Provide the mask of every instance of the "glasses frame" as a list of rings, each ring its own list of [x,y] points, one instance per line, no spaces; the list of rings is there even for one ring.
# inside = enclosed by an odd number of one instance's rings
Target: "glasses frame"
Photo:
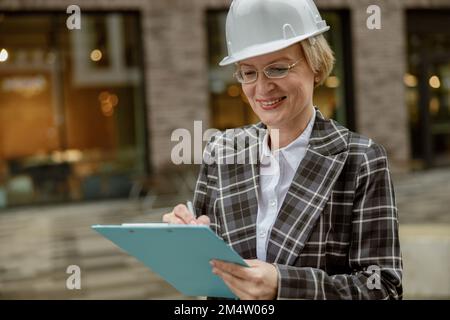
[[[272,79],[280,79],[284,78],[288,75],[290,70],[296,66],[302,59],[301,58],[291,64],[287,64],[287,71],[285,75],[279,76],[270,76],[266,73],[266,69],[270,67],[271,66],[279,64],[283,64],[283,62],[275,62],[268,65],[263,68],[262,71],[264,73],[267,78]],[[258,78],[258,76],[261,71],[255,68],[254,68],[256,72],[256,77],[254,80],[246,82],[240,80],[238,75],[239,71],[240,70],[236,70],[233,75],[237,80],[239,83],[244,84],[250,84],[256,82]],[[239,69],[240,65],[236,64]]]

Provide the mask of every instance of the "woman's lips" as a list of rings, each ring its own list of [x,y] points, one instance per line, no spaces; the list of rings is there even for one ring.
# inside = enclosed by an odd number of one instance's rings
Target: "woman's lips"
[[[262,109],[267,110],[272,110],[278,107],[286,98],[286,96],[282,97],[273,99],[256,99],[257,103],[258,102]]]

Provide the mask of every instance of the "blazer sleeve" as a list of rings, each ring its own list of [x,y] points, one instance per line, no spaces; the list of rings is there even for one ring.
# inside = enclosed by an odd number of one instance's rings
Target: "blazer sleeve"
[[[212,137],[204,149],[203,153],[203,157],[195,187],[193,203],[197,216],[206,215],[210,218],[210,227],[219,237],[221,230],[217,215],[215,213],[215,207],[217,196],[217,165],[215,153],[215,147],[216,136],[212,136]]]
[[[352,230],[348,264],[352,271],[348,274],[327,274],[324,270],[307,267],[298,267],[275,264],[279,277],[277,298],[310,299],[402,299],[402,262],[398,232],[398,216],[390,173],[388,167],[386,152],[382,146],[372,143],[364,154],[357,176],[355,186],[355,195],[352,212]]]

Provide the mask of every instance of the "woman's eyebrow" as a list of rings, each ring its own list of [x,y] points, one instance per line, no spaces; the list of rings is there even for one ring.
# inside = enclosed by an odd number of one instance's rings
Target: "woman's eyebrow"
[[[280,57],[282,58],[278,58],[270,60],[269,62],[264,65],[269,65],[274,63],[288,60],[295,60],[288,57]],[[254,67],[254,65],[246,63],[239,63],[240,66],[250,66]]]

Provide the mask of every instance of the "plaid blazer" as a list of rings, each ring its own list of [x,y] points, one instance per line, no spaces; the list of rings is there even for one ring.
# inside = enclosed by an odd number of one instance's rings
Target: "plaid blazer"
[[[393,187],[384,148],[367,138],[350,131],[333,120],[325,119],[318,109],[306,154],[298,168],[270,233],[267,249],[267,262],[275,264],[278,272],[278,299],[402,299],[402,261],[398,233],[398,220]],[[259,139],[254,143],[248,143],[248,137],[266,130],[265,124],[259,123],[245,127],[231,135],[221,132],[213,136],[205,148],[194,196],[194,205],[197,213],[208,215],[211,221],[211,228],[238,253],[245,259],[256,259],[256,220],[258,208],[259,164],[253,157],[263,139]],[[245,163],[227,161],[227,157],[235,158],[244,152]]]

